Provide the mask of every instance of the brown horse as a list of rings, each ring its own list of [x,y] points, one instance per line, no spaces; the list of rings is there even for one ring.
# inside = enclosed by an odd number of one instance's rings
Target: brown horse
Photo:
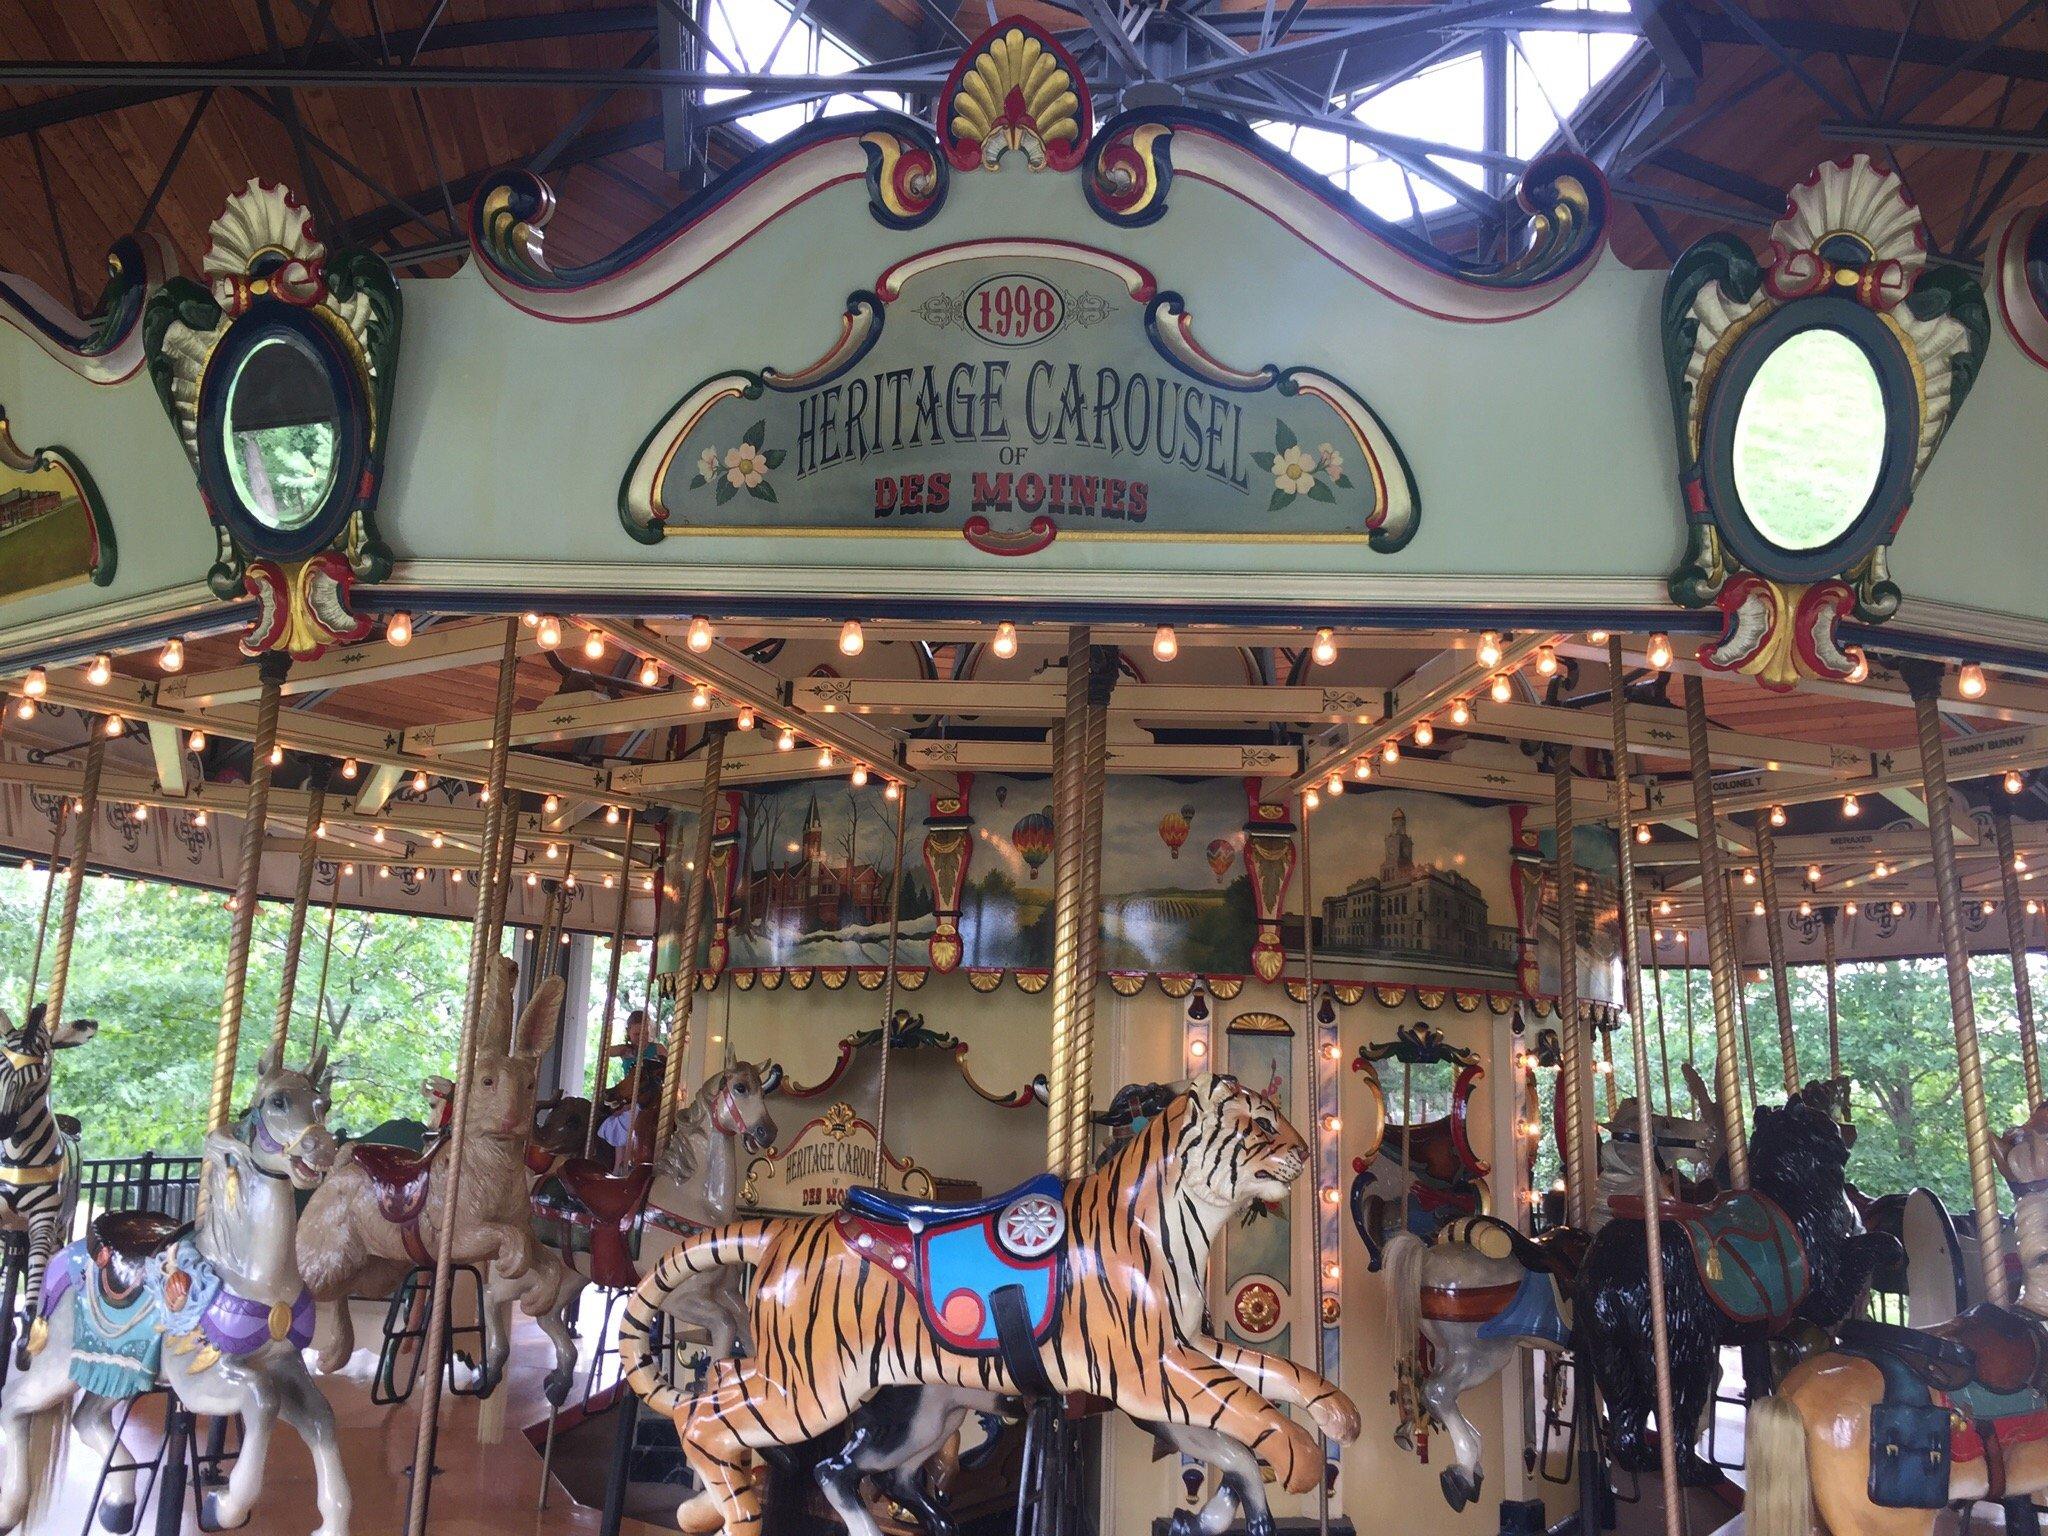
[[[1945,1491],[1934,1491],[1937,1503],[2020,1499],[2048,1489],[2048,1439],[2039,1438],[2032,1413],[2024,1432],[2014,1420],[1972,1421],[1965,1412],[1971,1378],[1995,1392],[2019,1395],[2048,1388],[2048,1104],[1996,1143],[1997,1161],[2018,1198],[2017,1226],[2028,1288],[2018,1308],[1980,1307],[1917,1335],[1949,1353],[1943,1368],[1953,1373],[1938,1385],[1958,1393],[1948,1427],[1950,1459]],[[1748,1536],[1809,1536],[1816,1522],[1830,1536],[1931,1536],[1940,1508],[1884,1508],[1872,1502],[1872,1411],[1886,1400],[1884,1372],[1869,1359],[1836,1348],[1811,1356],[1788,1372],[1777,1393],[1752,1409],[1747,1443],[1750,1474],[1746,1516]]]

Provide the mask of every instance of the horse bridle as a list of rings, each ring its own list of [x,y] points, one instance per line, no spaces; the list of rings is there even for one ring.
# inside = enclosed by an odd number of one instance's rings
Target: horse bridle
[[[739,1119],[736,1105],[733,1101],[733,1084],[729,1080],[712,1103],[710,1117],[713,1128],[723,1135],[744,1137],[749,1134],[747,1127]]]
[[[251,1141],[252,1149],[271,1154],[280,1154],[297,1161],[299,1147],[314,1128],[313,1121],[304,1126],[288,1141],[282,1141],[270,1131],[261,1105],[252,1107],[250,1116],[252,1135]],[[289,1173],[275,1173],[252,1161],[257,1172],[267,1177],[283,1180],[290,1177]]]

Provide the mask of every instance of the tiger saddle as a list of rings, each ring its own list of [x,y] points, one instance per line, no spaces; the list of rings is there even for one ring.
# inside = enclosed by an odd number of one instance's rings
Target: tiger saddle
[[[530,1170],[556,1182],[564,1199],[556,1202],[536,1193],[532,1204],[537,1214],[590,1232],[591,1281],[600,1288],[631,1289],[640,1283],[630,1241],[645,1207],[654,1176],[652,1164],[641,1164],[625,1175],[614,1175],[595,1158],[553,1156],[537,1148],[529,1148],[526,1161]]]
[[[1021,1391],[1041,1400],[1055,1395],[1038,1351],[1055,1330],[1064,1283],[1063,1257],[1068,1226],[1061,1178],[1048,1172],[993,1198],[956,1204],[922,1202],[863,1185],[848,1190],[835,1222],[839,1235],[854,1251],[889,1274],[916,1297],[924,1321],[942,1347],[962,1355],[999,1356]]]
[[[1851,1320],[1840,1329],[1838,1347],[1877,1366],[1884,1379],[1884,1399],[1872,1408],[1870,1497],[1880,1507],[1941,1508],[1947,1501],[1952,1460],[1985,1460],[1988,1500],[2001,1501],[2006,1493],[2006,1448],[2048,1437],[2048,1324],[2021,1311],[1986,1303],[1930,1329],[1905,1328],[1864,1319]]]
[[[445,1138],[424,1152],[387,1143],[353,1143],[349,1161],[368,1179],[379,1214],[398,1229],[405,1251],[415,1266],[434,1263],[418,1230],[431,1188],[433,1165],[447,1143]]]

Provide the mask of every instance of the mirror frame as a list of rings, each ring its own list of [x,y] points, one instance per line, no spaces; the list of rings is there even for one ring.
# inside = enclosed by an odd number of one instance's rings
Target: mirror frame
[[[315,313],[272,298],[258,300],[229,328],[209,359],[198,403],[198,476],[203,492],[238,544],[255,557],[286,561],[305,558],[335,542],[356,508],[356,493],[369,453],[367,404],[360,377],[325,320]],[[320,369],[335,402],[336,451],[332,478],[313,515],[297,527],[286,529],[269,524],[246,503],[236,484],[227,449],[227,410],[239,372],[261,346],[284,337],[302,341]]]
[[[1730,552],[1748,569],[1771,579],[1796,583],[1822,579],[1851,569],[1884,541],[1910,503],[1920,403],[1911,362],[1886,322],[1863,304],[1830,293],[1777,309],[1744,333],[1722,363],[1705,409],[1699,470],[1706,506]],[[1796,550],[1769,538],[1742,498],[1734,469],[1734,446],[1742,410],[1765,363],[1800,335],[1817,330],[1833,330],[1858,348],[1877,380],[1884,412],[1883,455],[1876,480],[1864,503],[1839,535],[1810,549]]]

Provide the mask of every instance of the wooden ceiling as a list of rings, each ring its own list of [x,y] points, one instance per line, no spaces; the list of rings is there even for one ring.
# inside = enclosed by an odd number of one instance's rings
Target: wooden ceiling
[[[160,231],[192,269],[224,199],[252,176],[288,183],[309,199],[330,241],[372,241],[413,256],[412,271],[446,272],[466,193],[490,169],[543,156],[561,201],[549,233],[551,254],[573,261],[613,248],[692,188],[663,168],[661,96],[653,90],[490,85],[273,87],[243,78],[203,88],[187,72],[164,84],[53,79],[62,63],[269,65],[273,68],[625,69],[657,60],[659,16],[695,0],[266,0],[166,5],[157,0],[0,1],[0,151],[0,264],[89,309],[109,244],[139,226]],[[1928,212],[1938,247],[1973,258],[2003,211],[2043,195],[2048,162],[2019,145],[1884,143],[1871,122],[1906,120],[1916,127],[2048,133],[2048,9],[2030,0],[1636,0],[1633,11],[1654,23],[1639,59],[1618,72],[1600,106],[1608,122],[1627,120],[1634,143],[1589,146],[1610,162],[1619,196],[1613,240],[1624,261],[1653,266],[1710,229],[1765,225],[1782,205],[1782,190],[1818,161],[1863,148],[1896,165]],[[945,50],[986,22],[986,0],[816,0],[808,11],[876,54]],[[1293,42],[1420,8],[1321,0],[1275,7],[1262,0],[1216,0],[1188,6],[1208,25],[1246,42],[1266,13],[1279,10]],[[1077,40],[1087,37],[1081,6],[999,0],[998,13],[1027,15]],[[713,164],[745,150],[745,140],[726,129],[708,147]],[[1334,67],[1359,69],[1362,52],[1336,51]],[[1083,52],[1092,72],[1107,54],[1096,47]]]

